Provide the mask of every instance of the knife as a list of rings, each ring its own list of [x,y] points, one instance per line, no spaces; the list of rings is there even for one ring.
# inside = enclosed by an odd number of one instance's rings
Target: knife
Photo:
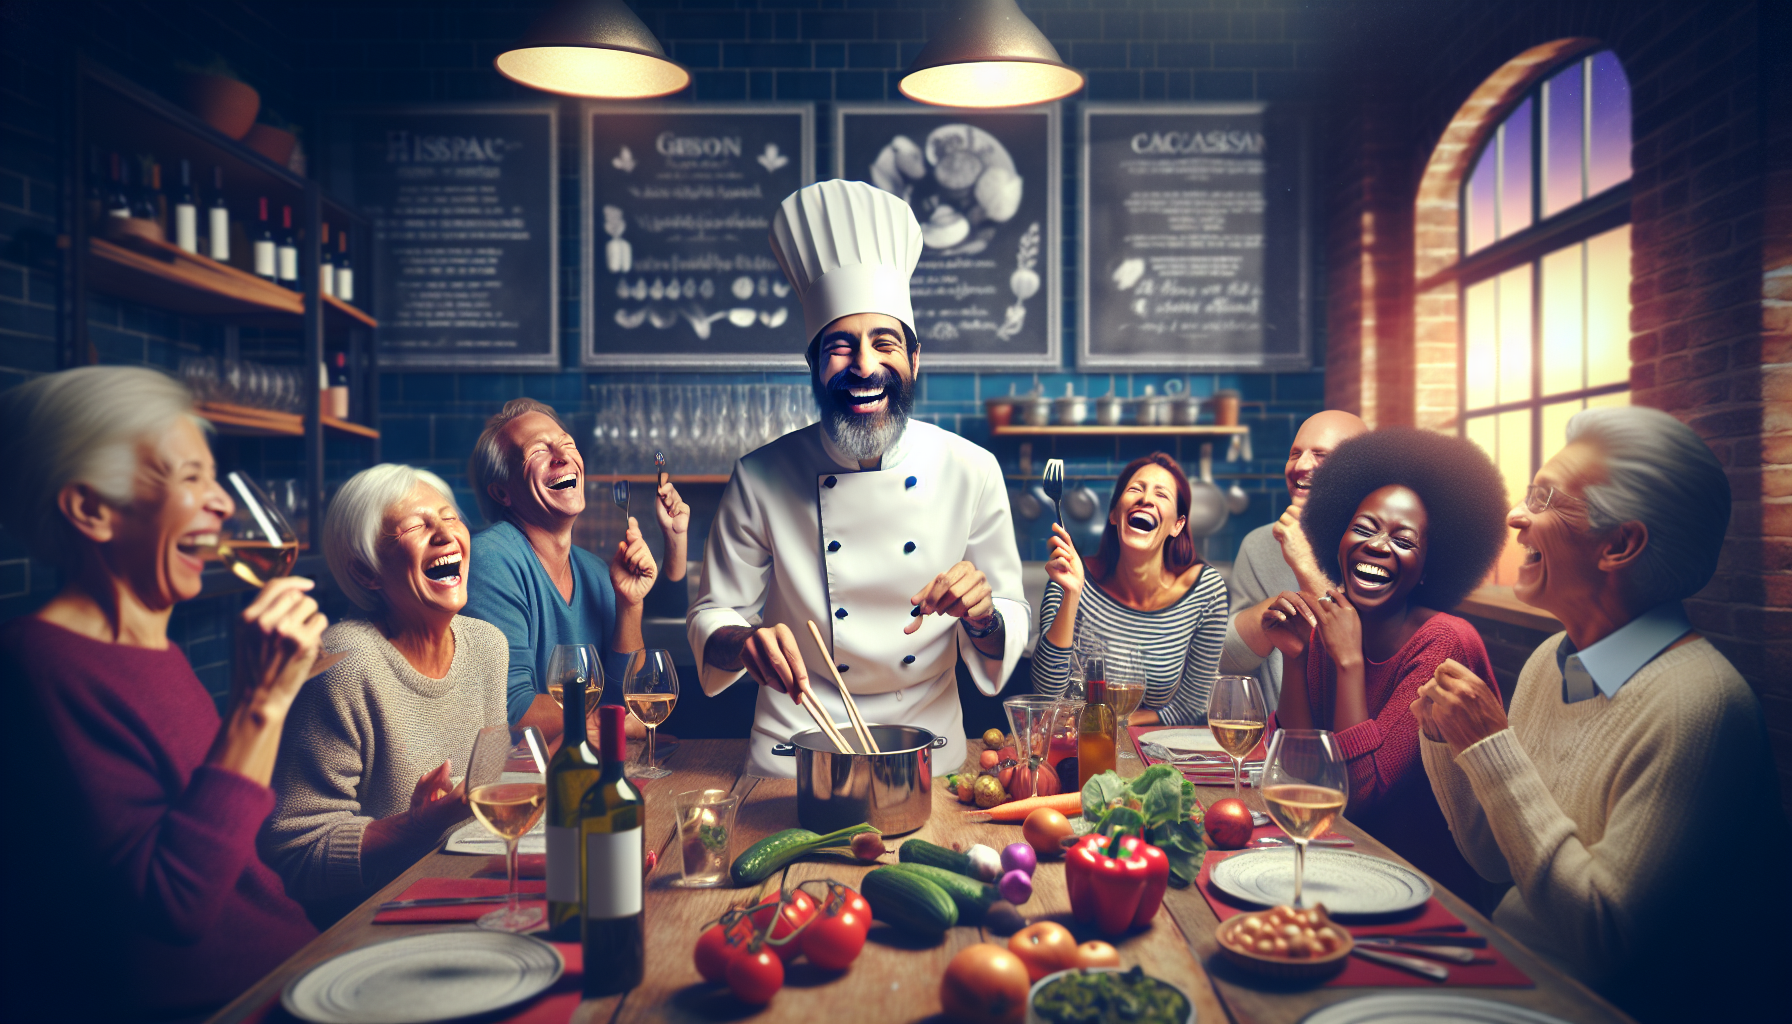
[[[1408,943],[1389,938],[1359,938],[1355,940],[1359,945],[1367,945],[1377,949],[1468,964],[1476,962],[1476,954],[1473,949],[1455,946]]]
[[[1276,848],[1291,847],[1295,845],[1292,840],[1279,836],[1264,836],[1251,841],[1250,846],[1262,848]],[[1311,847],[1354,847],[1354,841],[1347,838],[1319,838],[1310,840],[1307,844]]]
[[[424,898],[418,899],[386,901],[376,908],[380,912],[395,910],[427,908],[508,902],[508,894],[496,894],[480,896]],[[546,892],[527,892],[518,894],[521,901],[546,900]]]
[[[1447,967],[1412,957],[1368,949],[1356,944],[1352,949],[1353,954],[1369,960],[1409,971],[1439,982],[1446,982],[1451,975]]]

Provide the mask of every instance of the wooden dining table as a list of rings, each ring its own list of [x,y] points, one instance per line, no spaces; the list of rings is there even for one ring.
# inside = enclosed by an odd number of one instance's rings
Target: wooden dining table
[[[753,892],[729,888],[684,889],[674,835],[674,795],[690,790],[724,789],[741,797],[731,854],[774,832],[796,826],[796,781],[750,775],[745,739],[685,739],[661,755],[669,777],[636,781],[646,795],[648,842],[659,858],[648,879],[645,902],[646,972],[643,983],[625,995],[583,1000],[568,1018],[583,1024],[724,1021],[754,1017],[770,1021],[940,1021],[939,981],[952,955],[971,943],[1007,941],[980,927],[956,926],[940,941],[919,940],[886,924],[876,923],[858,960],[843,974],[824,973],[800,961],[791,966],[784,988],[758,1012],[700,978],[691,954],[701,930]],[[1170,890],[1152,926],[1117,942],[1122,962],[1180,986],[1193,1002],[1199,1024],[1293,1024],[1324,1005],[1393,989],[1362,987],[1291,987],[1242,973],[1220,957],[1214,935],[1220,919],[1195,887]],[[422,878],[467,878],[490,870],[489,857],[445,853],[437,848],[316,938],[211,1019],[218,1023],[244,1021],[291,1022],[277,1002],[288,983],[318,963],[367,944],[412,934],[474,927],[469,924],[374,924],[377,907]],[[1574,1022],[1625,1022],[1629,1017],[1510,937],[1456,895],[1433,883],[1438,900],[1535,982],[1532,988],[1439,987],[1434,989],[1523,1006]],[[900,842],[916,837],[943,845],[982,843],[997,849],[1021,839],[1019,826],[968,823],[967,808],[937,779],[931,818],[919,831],[890,839],[890,863]],[[1072,925],[1080,941],[1096,937],[1071,921],[1061,859],[1040,865],[1033,897],[1021,910],[1031,919],[1047,916]],[[812,857],[793,865],[789,884],[831,877],[855,887],[869,868],[840,857]],[[1333,829],[1354,841],[1356,851],[1412,866],[1347,820],[1339,819]],[[1228,788],[1198,788],[1203,806],[1231,794]],[[1134,759],[1121,762],[1123,776],[1144,770]],[[1261,811],[1261,797],[1247,790],[1245,801]]]

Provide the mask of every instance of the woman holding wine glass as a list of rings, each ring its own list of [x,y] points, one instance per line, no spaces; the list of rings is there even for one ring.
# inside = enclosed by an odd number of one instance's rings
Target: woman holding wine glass
[[[1285,658],[1284,683],[1269,729],[1330,731],[1348,769],[1348,794],[1353,821],[1453,891],[1477,892],[1479,879],[1460,854],[1429,786],[1420,755],[1418,727],[1407,708],[1441,663],[1451,658],[1488,681],[1494,678],[1483,642],[1471,624],[1447,613],[1483,579],[1505,542],[1505,490],[1500,474],[1478,446],[1464,438],[1405,428],[1385,428],[1341,443],[1313,475],[1301,525],[1323,572],[1345,583],[1322,594],[1283,592],[1270,602],[1261,624]]]
[[[508,643],[496,626],[459,614],[466,601],[470,540],[447,484],[431,472],[384,463],[358,473],[339,489],[325,520],[324,553],[337,584],[369,617],[337,623],[322,637],[325,650],[345,657],[303,692],[294,705],[274,780],[278,803],[259,840],[264,854],[280,870],[288,889],[321,925],[338,917],[414,862],[470,815],[465,787],[454,780],[468,765],[474,736],[482,727],[504,726]]]
[[[1143,682],[1143,700],[1121,725],[1194,724],[1205,720],[1209,691],[1215,679],[1226,628],[1229,597],[1219,573],[1199,560],[1194,540],[1184,529],[1191,496],[1187,477],[1173,458],[1159,451],[1129,463],[1118,477],[1098,550],[1085,567],[1067,531],[1055,523],[1046,570],[1049,579],[1041,606],[1040,638],[1032,661],[1035,692],[1060,697],[1069,688],[1074,644],[1085,634],[1101,638],[1111,655],[1124,653],[1139,678],[1122,682]]]
[[[255,849],[255,835],[275,801],[269,786],[289,709],[310,673],[326,623],[303,578],[276,578],[247,597],[240,619],[236,673],[222,716],[180,648],[169,641],[168,624],[175,605],[200,595],[204,562],[233,510],[186,388],[152,369],[109,366],[46,374],[0,395],[0,462],[10,471],[10,500],[0,504],[0,524],[42,561],[60,566],[62,587],[43,607],[0,628],[0,669],[15,715],[7,748],[9,775],[28,795],[30,831],[48,844],[14,888],[10,914],[31,939],[9,945],[8,1010],[19,1019],[75,1021],[202,1017],[239,994],[317,934]],[[69,955],[105,934],[105,983],[95,983],[92,958]]]

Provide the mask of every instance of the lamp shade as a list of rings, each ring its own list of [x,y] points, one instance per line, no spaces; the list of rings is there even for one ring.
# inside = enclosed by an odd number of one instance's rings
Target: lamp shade
[[[937,29],[898,85],[904,95],[919,102],[953,107],[1010,107],[1052,102],[1081,90],[1086,77],[1066,64],[1040,30],[1022,13],[1014,0],[962,0],[947,21]]]
[[[540,18],[517,44],[494,60],[497,70],[509,79],[532,88],[562,94],[596,98],[637,99],[667,95],[683,89],[692,81],[689,71],[667,57],[661,45],[645,25],[621,0],[562,0]]]

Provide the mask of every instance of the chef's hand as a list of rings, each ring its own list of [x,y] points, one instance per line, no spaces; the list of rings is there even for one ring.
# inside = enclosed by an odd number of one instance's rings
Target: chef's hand
[[[686,567],[690,506],[684,502],[673,484],[669,480],[658,487],[654,509],[665,543],[665,578],[671,583],[684,578]]]
[[[994,613],[992,598],[993,592],[984,574],[968,561],[962,561],[935,577],[932,582],[910,598],[915,608],[912,620],[904,629],[904,634],[911,634],[921,627],[921,615],[942,614],[965,619],[985,620]]]
[[[772,627],[755,629],[747,637],[741,651],[742,663],[753,677],[762,684],[791,695],[792,699],[800,703],[798,694],[809,687],[807,671],[794,634],[786,624],[779,623]]]
[[[610,578],[619,603],[637,605],[642,603],[658,575],[658,569],[640,531],[637,520],[632,516],[628,518],[626,536],[618,545],[610,563]]]

